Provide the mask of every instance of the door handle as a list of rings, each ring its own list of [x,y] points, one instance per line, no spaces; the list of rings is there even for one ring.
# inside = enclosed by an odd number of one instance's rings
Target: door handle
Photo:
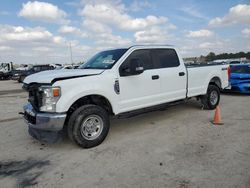
[[[152,81],[153,80],[159,79],[159,75],[153,75],[152,77]]]
[[[179,76],[184,76],[186,74],[183,72],[179,72]]]

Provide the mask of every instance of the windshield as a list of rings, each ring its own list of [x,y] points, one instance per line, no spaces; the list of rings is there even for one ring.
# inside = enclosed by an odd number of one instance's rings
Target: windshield
[[[231,72],[234,73],[246,74],[250,74],[250,65],[246,66],[232,66],[231,68]]]
[[[87,62],[79,67],[81,69],[108,69],[112,68],[112,67],[120,58],[127,50],[128,49],[114,49],[116,50],[111,50],[100,52],[98,53],[94,56]]]

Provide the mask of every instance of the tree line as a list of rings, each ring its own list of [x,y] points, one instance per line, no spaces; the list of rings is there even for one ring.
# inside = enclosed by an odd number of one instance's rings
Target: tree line
[[[245,52],[231,53],[227,53],[215,54],[214,52],[210,52],[205,56],[201,55],[200,57],[195,57],[185,58],[183,59],[187,61],[202,62],[206,62],[213,61],[219,59],[232,59],[245,58],[250,59],[250,52]]]
[[[217,54],[217,56],[214,52],[210,52],[207,56],[200,56],[200,59],[205,59],[207,61],[211,61],[219,59],[224,59],[239,58],[245,58],[250,59],[250,52],[246,52],[230,53],[225,53]]]

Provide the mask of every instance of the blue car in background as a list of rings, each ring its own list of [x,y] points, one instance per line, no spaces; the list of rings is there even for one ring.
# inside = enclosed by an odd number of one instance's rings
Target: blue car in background
[[[230,68],[230,72],[231,72],[230,76],[230,80],[231,90],[234,91],[247,94],[250,94],[250,64],[240,64],[236,65],[231,65]]]

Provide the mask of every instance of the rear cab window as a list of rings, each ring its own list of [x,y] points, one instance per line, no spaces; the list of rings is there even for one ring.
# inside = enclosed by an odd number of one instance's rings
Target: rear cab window
[[[177,54],[175,50],[173,49],[152,49],[152,57],[154,65],[156,69],[160,68],[164,68],[177,67],[180,65],[180,62]]]

